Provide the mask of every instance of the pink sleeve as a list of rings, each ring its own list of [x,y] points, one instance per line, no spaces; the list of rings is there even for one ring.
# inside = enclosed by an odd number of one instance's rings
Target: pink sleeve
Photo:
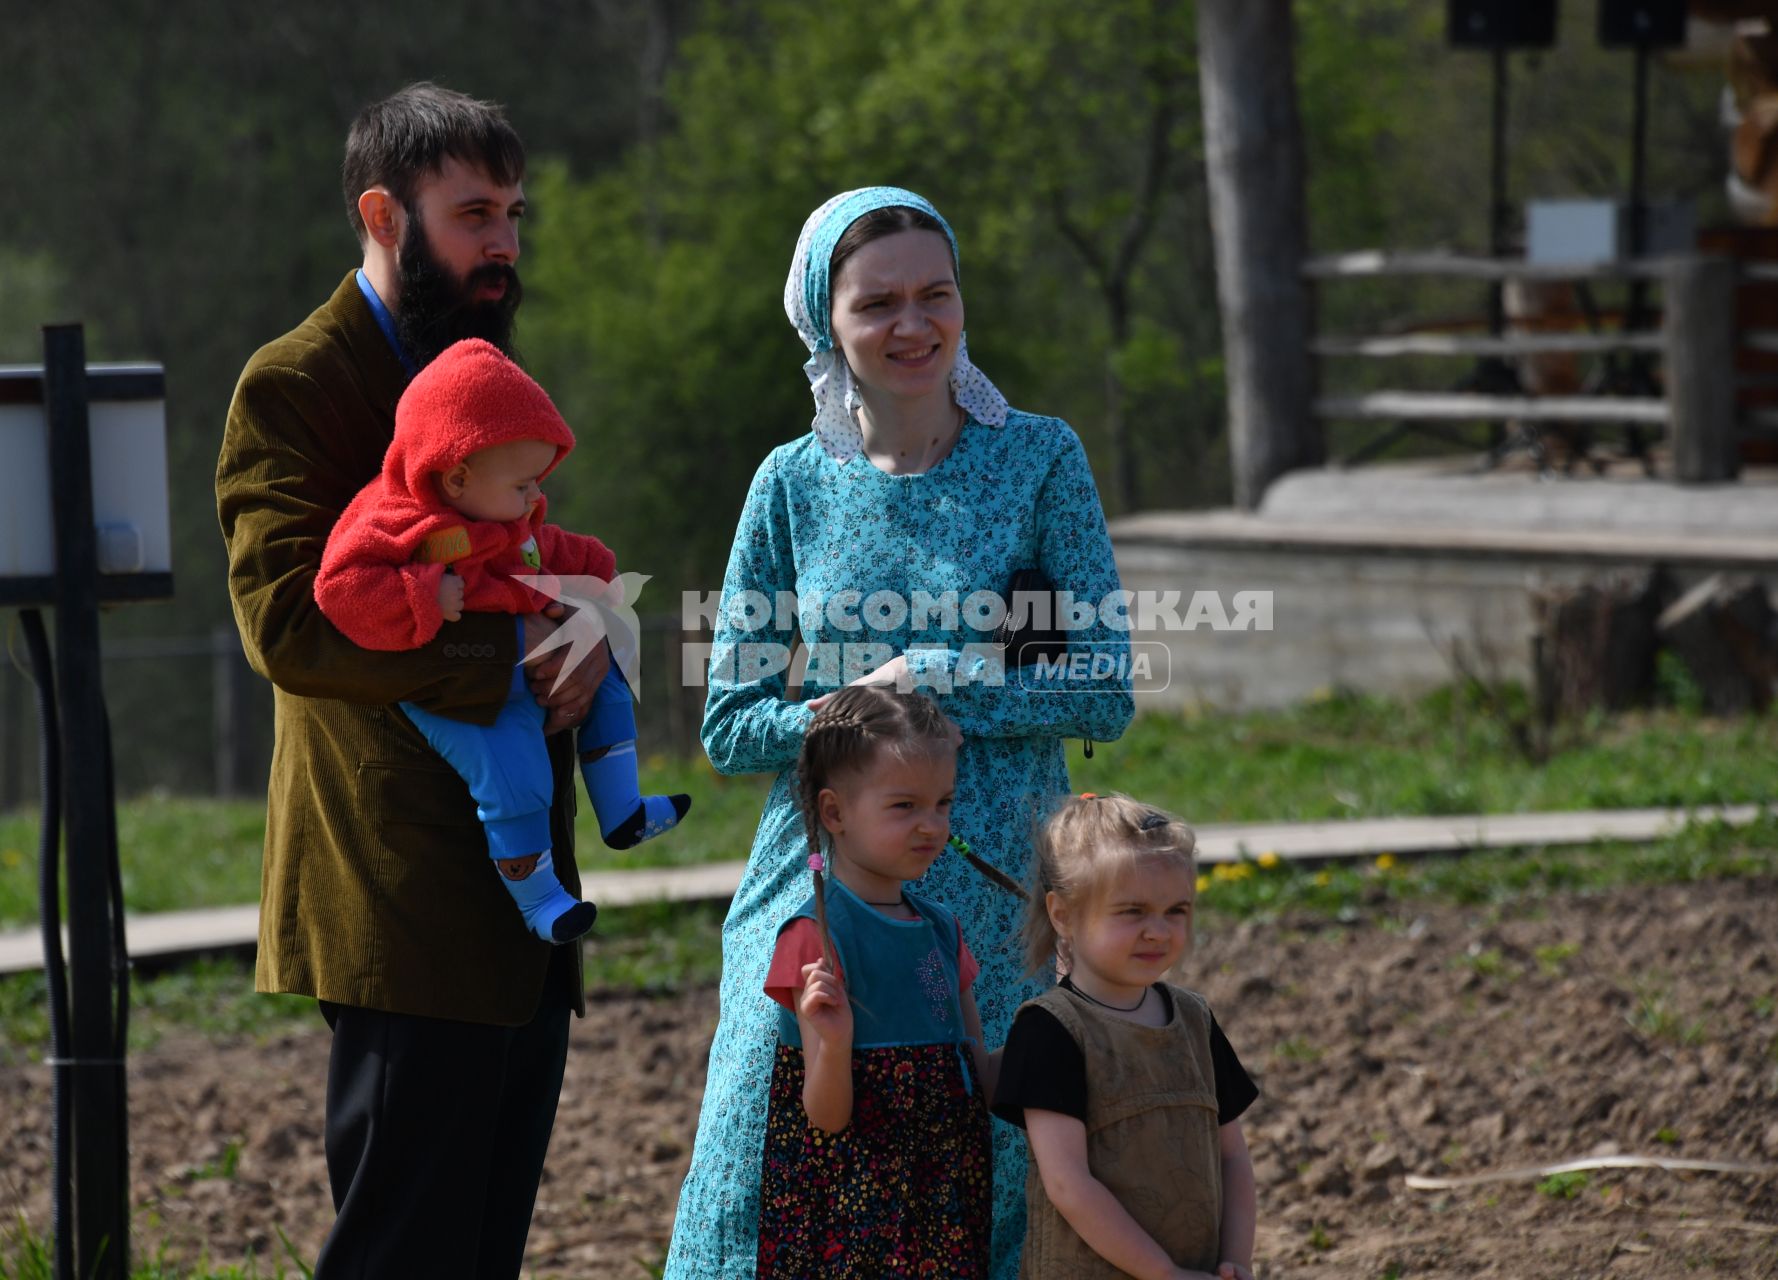
[[[973,955],[962,935],[960,926],[958,936],[958,954],[957,959],[959,975],[959,991],[967,990],[978,976],[980,969],[979,963]]]
[[[765,994],[794,1013],[796,997],[804,985],[802,973],[803,967],[821,958],[821,948],[816,921],[805,917],[797,917],[780,931],[764,986]],[[842,967],[839,976],[845,980]]]
[[[595,536],[571,533],[551,524],[540,524],[535,531],[544,568],[550,573],[560,576],[595,577],[608,582],[616,575],[615,554]]]

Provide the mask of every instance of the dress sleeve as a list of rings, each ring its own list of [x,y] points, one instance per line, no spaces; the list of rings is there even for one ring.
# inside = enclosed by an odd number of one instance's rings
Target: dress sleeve
[[[1218,1106],[1218,1123],[1225,1125],[1240,1117],[1259,1096],[1258,1089],[1253,1082],[1212,1014],[1210,1033],[1210,1044]]]
[[[1052,1111],[1084,1120],[1086,1116],[1088,1095],[1084,1053],[1059,1021],[1041,1007],[1030,1007],[1018,1012],[1005,1042],[992,1113],[1023,1129],[1026,1108]]]
[[[722,774],[777,772],[796,761],[811,714],[803,703],[786,701],[787,663],[778,660],[789,654],[796,638],[792,628],[779,628],[775,603],[780,591],[795,592],[796,578],[787,494],[774,456],[768,457],[754,477],[738,525],[723,586],[709,669],[708,689],[701,738],[711,764]],[[750,598],[746,593],[759,593],[768,603],[764,617],[744,611],[737,602]]]
[[[1067,630],[1070,658],[1078,654],[1083,676],[1076,679],[1065,664],[1052,670],[1035,665],[1005,670],[976,651],[935,648],[909,651],[908,665],[918,685],[925,686],[966,735],[980,737],[1050,736],[1116,740],[1130,723],[1134,707],[1128,671],[1128,632],[1107,625],[1100,605],[1121,591],[1115,560],[1091,469],[1078,436],[1063,424],[1063,441],[1038,492],[1036,518],[1038,566],[1058,593],[1067,593],[1079,606],[1083,626]],[[1094,658],[1111,672],[1090,679]]]
[[[216,477],[218,513],[227,549],[229,593],[246,655],[253,668],[289,694],[367,704],[411,701],[444,715],[491,724],[505,699],[520,647],[511,618],[474,613],[442,626],[429,643],[405,653],[376,653],[358,647],[330,621],[315,602],[314,583],[329,532],[366,477],[350,475],[331,456],[327,442],[349,432],[340,409],[314,379],[294,368],[266,365],[250,369],[241,380],[228,414]]]
[[[764,986],[765,994],[794,1014],[796,997],[804,985],[802,969],[822,956],[817,923],[806,917],[796,917],[780,931]],[[844,969],[836,955],[834,962],[843,983]]]

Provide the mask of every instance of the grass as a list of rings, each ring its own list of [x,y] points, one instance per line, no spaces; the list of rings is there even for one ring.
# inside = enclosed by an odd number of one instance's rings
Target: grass
[[[1122,790],[1180,813],[1193,822],[1274,821],[1757,802],[1770,798],[1770,760],[1778,755],[1778,714],[1722,722],[1675,708],[1599,719],[1569,730],[1565,749],[1541,767],[1521,758],[1504,727],[1469,694],[1445,689],[1413,700],[1334,694],[1287,710],[1242,713],[1145,714],[1118,743],[1099,745],[1090,761],[1069,743],[1069,767],[1077,790]],[[119,804],[119,827],[126,900],[137,913],[251,902],[257,897],[265,808],[260,800],[228,802],[147,795]],[[770,778],[718,776],[702,758],[680,761],[655,756],[644,762],[646,790],[690,793],[697,807],[680,831],[627,852],[610,851],[599,840],[589,805],[582,804],[577,835],[587,865],[602,869],[743,859],[749,851]],[[35,815],[0,815],[0,928],[21,926],[37,918]]]
[[[1746,828],[1701,823],[1655,844],[1510,851],[1316,868],[1281,862],[1234,864],[1202,890],[1199,929],[1211,933],[1236,919],[1289,915],[1298,927],[1386,918],[1389,906],[1422,902],[1497,903],[1559,891],[1601,891],[1623,885],[1778,875],[1778,818],[1768,817]],[[721,903],[615,908],[604,912],[586,950],[589,988],[662,994],[715,981],[720,970]],[[176,1031],[217,1037],[268,1036],[320,1025],[312,1000],[252,995],[250,968],[238,962],[211,961],[135,983],[131,1041],[140,1049]],[[42,979],[28,976],[0,980],[0,1060],[41,1057],[46,1039]],[[159,1259],[137,1263],[130,1280],[293,1280],[306,1271],[295,1255],[246,1260],[238,1265],[176,1269]],[[0,1280],[51,1280],[47,1243],[23,1224],[0,1232]],[[1644,1033],[1683,1039],[1690,1028],[1674,1019],[1653,987],[1632,1017],[1648,1019]],[[1281,1057],[1313,1062],[1317,1048],[1296,1037],[1275,1047]],[[1552,1181],[1544,1195],[1565,1199],[1580,1193],[1586,1182]],[[226,1151],[198,1175],[228,1177],[230,1154]],[[1309,1240],[1319,1250],[1334,1243],[1318,1223]],[[1570,958],[1563,945],[1538,960],[1560,966]]]

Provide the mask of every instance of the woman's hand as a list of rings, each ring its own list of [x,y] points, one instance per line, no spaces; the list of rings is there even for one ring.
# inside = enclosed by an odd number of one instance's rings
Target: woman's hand
[[[852,681],[850,685],[885,684],[893,683],[897,688],[911,688],[913,680],[912,674],[909,670],[905,653],[896,656],[882,666]],[[810,700],[806,704],[811,711],[817,712],[832,698],[833,694],[826,694]]]

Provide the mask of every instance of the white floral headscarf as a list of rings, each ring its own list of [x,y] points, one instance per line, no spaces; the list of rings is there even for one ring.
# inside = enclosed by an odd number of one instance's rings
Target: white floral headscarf
[[[906,189],[880,186],[856,189],[830,198],[809,216],[800,233],[784,294],[785,312],[812,355],[803,367],[816,405],[812,427],[827,454],[844,463],[862,451],[863,440],[854,412],[859,402],[856,383],[842,352],[835,345],[831,329],[831,259],[835,245],[851,224],[865,214],[884,207],[907,206],[927,214],[940,223],[950,244],[955,269],[958,265],[957,243],[950,226],[927,200]],[[1009,404],[988,378],[969,361],[965,335],[960,338],[950,383],[956,402],[984,425],[999,427],[1005,423]]]

